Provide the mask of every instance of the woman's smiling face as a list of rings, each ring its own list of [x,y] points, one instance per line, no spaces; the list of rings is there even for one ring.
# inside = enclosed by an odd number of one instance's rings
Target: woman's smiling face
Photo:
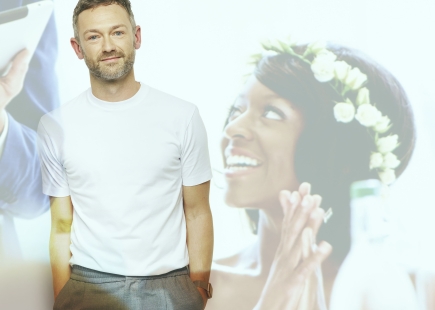
[[[233,106],[229,115],[228,122],[224,130],[221,145],[225,169],[225,178],[227,182],[225,200],[228,205],[238,207],[257,208],[266,209],[279,204],[278,199],[279,191],[284,189],[291,190],[296,190],[299,183],[296,177],[294,165],[294,158],[297,141],[303,128],[303,120],[301,112],[293,106],[291,102],[281,97],[258,81],[255,77],[251,76]]]

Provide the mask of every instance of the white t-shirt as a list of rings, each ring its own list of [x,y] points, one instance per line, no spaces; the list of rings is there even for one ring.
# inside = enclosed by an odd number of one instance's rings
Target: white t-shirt
[[[99,271],[129,276],[159,275],[187,265],[189,261],[186,243],[186,226],[183,207],[182,186],[194,186],[208,181],[212,178],[205,129],[196,106],[145,85],[141,84],[140,90],[130,99],[119,102],[105,102],[95,97],[90,89],[73,100],[41,118],[38,129],[38,145],[40,154],[44,194],[56,197],[70,196],[74,207],[70,249],[72,254],[70,265],[75,264]]]

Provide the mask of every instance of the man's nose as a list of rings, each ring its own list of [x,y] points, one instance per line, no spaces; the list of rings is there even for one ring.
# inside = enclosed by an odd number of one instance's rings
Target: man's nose
[[[103,46],[103,51],[106,52],[111,52],[117,49],[116,48],[116,47],[112,40],[110,36],[106,36],[104,39]]]

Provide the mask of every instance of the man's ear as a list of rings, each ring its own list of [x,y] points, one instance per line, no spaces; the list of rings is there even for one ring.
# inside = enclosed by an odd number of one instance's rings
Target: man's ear
[[[135,37],[134,45],[135,49],[139,49],[141,46],[141,28],[140,26],[136,26],[134,35]]]
[[[80,60],[84,59],[84,55],[82,51],[81,47],[78,40],[75,38],[71,38],[70,41],[70,43],[73,49],[77,56]]]

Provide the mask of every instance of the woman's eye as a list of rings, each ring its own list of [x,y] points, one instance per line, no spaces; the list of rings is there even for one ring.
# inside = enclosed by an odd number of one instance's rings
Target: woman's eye
[[[231,110],[229,114],[228,121],[232,121],[233,120],[242,114],[242,112],[240,108],[232,106]]]
[[[285,118],[282,112],[277,109],[273,107],[267,107],[264,113],[264,117],[269,119],[276,120],[282,120]]]

